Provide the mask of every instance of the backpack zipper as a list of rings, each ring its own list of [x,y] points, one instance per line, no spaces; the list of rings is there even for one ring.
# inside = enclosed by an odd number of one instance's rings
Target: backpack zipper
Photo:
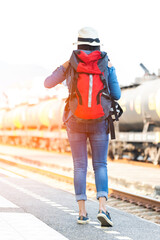
[[[88,101],[88,107],[91,108],[92,96],[93,82],[93,75],[91,74],[89,74],[89,88]]]

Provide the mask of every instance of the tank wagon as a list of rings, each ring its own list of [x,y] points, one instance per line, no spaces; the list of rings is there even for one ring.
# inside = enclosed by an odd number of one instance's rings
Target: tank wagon
[[[25,104],[18,106],[13,109],[6,110],[2,109],[0,111],[0,141],[3,143],[10,143],[8,144],[27,146],[41,148],[65,150],[68,144],[65,143],[67,139],[66,131],[64,129],[62,118],[63,111],[65,103],[64,99],[60,100],[55,98],[53,99],[45,100],[35,105],[31,105]]]
[[[116,140],[110,141],[109,154],[111,158],[120,158],[127,157],[136,160],[152,161],[155,165],[160,162],[160,77],[149,73],[149,71],[142,65],[145,71],[145,75],[142,79],[138,79],[133,85],[122,87],[122,96],[119,102],[122,107],[124,112],[119,122],[115,124],[116,132]],[[5,143],[47,149],[51,150],[54,149],[61,151],[68,151],[70,150],[66,132],[62,120],[62,116],[65,103],[64,99],[53,98],[53,99],[44,100],[35,105],[31,105],[25,104],[18,106],[13,109],[0,109],[0,141],[5,144]]]
[[[145,71],[145,74],[143,78],[137,80],[136,84],[122,88],[122,96],[119,102],[123,109],[123,114],[120,119],[119,123],[117,127],[117,134],[116,139],[110,143],[110,152],[111,156],[116,155],[118,159],[126,155],[133,159],[138,159],[142,158],[146,161],[148,160],[156,164],[160,161],[160,77],[158,77],[154,74],[150,74],[148,70],[147,70],[142,63],[141,65]]]

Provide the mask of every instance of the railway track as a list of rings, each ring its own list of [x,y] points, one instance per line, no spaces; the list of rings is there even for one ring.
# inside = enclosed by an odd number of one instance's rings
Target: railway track
[[[159,224],[160,224],[160,200],[144,196],[133,194],[129,192],[125,191],[121,191],[117,189],[109,188],[109,198],[106,205],[120,209],[127,212],[138,216]],[[65,167],[61,167],[53,164],[48,166],[46,164],[45,166],[36,161],[32,161],[24,158],[19,158],[7,155],[0,155],[0,163],[4,166],[10,166],[15,172],[17,168],[22,171],[24,176],[26,172],[31,172],[30,176],[36,174],[50,179],[54,180],[58,182],[58,187],[62,188],[66,190],[71,191],[73,184],[72,170]],[[87,186],[88,196],[93,199],[95,199],[95,185],[93,181],[89,178],[87,182]]]
[[[151,168],[155,168],[160,169],[160,163],[156,165],[155,165],[150,161],[137,160],[133,160],[128,158],[124,158],[126,157],[119,159],[111,159],[108,155],[108,161],[112,161],[118,163],[124,163],[133,165],[138,166],[146,167]],[[70,154],[71,156],[71,151],[69,148],[67,152],[64,152],[59,149],[59,152],[58,150],[54,151],[56,150],[50,150],[43,148],[38,148],[38,150],[46,152],[56,152],[57,154],[57,151],[62,154]],[[15,146],[14,144],[4,144],[0,143],[0,146],[7,146],[16,148],[16,146],[19,150],[19,148],[23,149],[23,147],[20,145]],[[27,147],[28,150],[37,150],[37,147]],[[25,150],[27,148],[25,147],[24,147]],[[14,156],[15,158],[18,156]]]

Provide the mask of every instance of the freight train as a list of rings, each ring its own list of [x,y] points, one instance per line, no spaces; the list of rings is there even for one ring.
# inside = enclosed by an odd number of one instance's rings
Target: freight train
[[[112,158],[120,158],[127,157],[131,159],[137,160],[150,161],[156,164],[160,163],[160,77],[149,73],[147,69],[142,65],[145,71],[145,74],[143,78],[138,80],[133,84],[122,88],[122,96],[119,102],[123,110],[123,114],[120,119],[115,125],[116,133],[116,139],[111,141],[109,147],[109,156]],[[49,150],[70,151],[69,143],[68,142],[65,127],[62,121],[63,110],[65,105],[65,99],[52,98],[50,99],[41,101],[37,104],[22,104],[12,109],[0,109],[0,142],[4,144],[9,144],[40,148]]]
[[[160,161],[160,72],[157,77],[155,74],[150,74],[148,70],[141,62],[141,67],[145,70],[145,74],[143,78],[136,79],[135,83],[129,86],[122,88],[122,96],[119,102],[123,110],[123,114],[121,118],[117,127],[117,137],[115,142],[111,142],[111,154],[120,158],[125,155],[129,157],[134,160],[141,159],[145,161],[151,161],[155,164],[158,164]]]

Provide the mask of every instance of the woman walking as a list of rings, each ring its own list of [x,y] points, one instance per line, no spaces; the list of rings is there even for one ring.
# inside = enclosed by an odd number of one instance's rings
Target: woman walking
[[[63,119],[65,124],[66,124],[68,137],[71,147],[74,167],[74,185],[76,198],[79,208],[79,217],[77,221],[80,224],[84,224],[89,222],[89,218],[86,210],[85,203],[87,199],[86,192],[86,180],[88,160],[87,151],[87,138],[88,138],[91,146],[92,154],[92,161],[95,179],[97,194],[97,198],[99,202],[99,209],[97,217],[103,226],[112,226],[113,224],[109,213],[106,209],[106,201],[108,198],[108,186],[107,163],[107,156],[109,140],[108,127],[108,120],[106,117],[106,109],[111,107],[106,105],[105,104],[108,92],[113,99],[118,100],[120,97],[121,93],[116,74],[115,69],[108,60],[107,54],[100,51],[100,41],[97,32],[93,28],[85,27],[80,30],[79,32],[77,44],[77,50],[73,52],[70,60],[66,62],[54,71],[51,76],[47,77],[44,84],[46,88],[51,88],[62,82],[66,79],[70,94],[67,105],[65,108]],[[100,103],[104,103],[105,108],[102,108]],[[86,81],[86,75],[88,75],[88,81]],[[98,105],[91,106],[96,103]],[[99,119],[96,122],[95,119]]]

